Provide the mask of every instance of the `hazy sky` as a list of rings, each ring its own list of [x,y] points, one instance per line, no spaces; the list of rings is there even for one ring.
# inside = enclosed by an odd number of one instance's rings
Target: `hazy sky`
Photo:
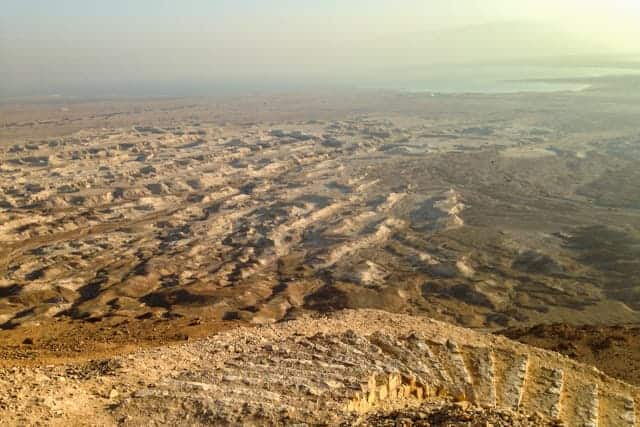
[[[640,43],[640,0],[275,0],[2,0],[0,20],[0,95],[7,94],[53,92],[75,86],[134,84],[138,82],[176,82],[308,79],[312,80],[333,79],[381,70],[423,66],[434,63],[593,53],[632,52]]]

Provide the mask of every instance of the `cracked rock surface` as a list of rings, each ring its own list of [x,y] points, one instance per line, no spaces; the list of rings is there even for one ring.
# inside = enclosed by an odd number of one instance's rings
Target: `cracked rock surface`
[[[223,424],[287,425],[305,423],[312,425],[368,424],[388,426],[391,419],[408,420],[418,425],[449,419],[456,425],[477,413],[479,417],[500,426],[512,421],[515,425],[634,426],[640,409],[638,388],[607,376],[594,368],[579,364],[559,354],[534,348],[499,337],[424,318],[369,310],[346,310],[327,316],[311,317],[275,324],[229,331],[204,340],[162,348],[138,351],[125,356],[81,364],[0,370],[0,417],[6,425],[36,424],[36,419],[49,425],[200,425]]]

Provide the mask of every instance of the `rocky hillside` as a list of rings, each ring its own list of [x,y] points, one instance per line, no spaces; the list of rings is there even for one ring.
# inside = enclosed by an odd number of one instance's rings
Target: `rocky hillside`
[[[245,424],[266,425],[313,424],[414,425],[456,425],[483,420],[493,425],[633,426],[638,415],[640,388],[613,379],[594,368],[574,362],[564,356],[491,335],[483,334],[425,318],[366,310],[344,311],[323,317],[312,317],[253,328],[240,328],[207,339],[79,364],[0,370],[0,418],[5,425],[177,425]]]

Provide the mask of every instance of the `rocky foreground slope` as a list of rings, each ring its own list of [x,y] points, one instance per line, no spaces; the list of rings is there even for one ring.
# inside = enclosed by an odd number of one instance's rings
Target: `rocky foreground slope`
[[[633,426],[640,415],[640,389],[609,377],[594,368],[576,363],[561,355],[520,344],[501,337],[483,334],[425,318],[366,310],[344,311],[320,318],[309,317],[273,325],[237,329],[204,340],[168,347],[139,351],[129,355],[75,365],[3,369],[0,373],[0,423],[4,425],[287,425],[305,423],[312,425],[395,425],[399,423],[422,425],[466,425],[480,422],[501,425]]]

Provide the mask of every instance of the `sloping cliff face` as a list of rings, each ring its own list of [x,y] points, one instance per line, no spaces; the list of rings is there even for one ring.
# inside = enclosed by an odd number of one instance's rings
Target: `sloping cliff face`
[[[401,418],[418,424],[438,421],[485,420],[496,425],[551,425],[560,421],[568,426],[634,426],[638,415],[639,388],[608,377],[594,368],[574,362],[562,355],[425,318],[368,310],[346,310],[330,315],[230,331],[205,340],[168,347],[139,351],[130,355],[76,365],[5,369],[0,372],[0,416],[3,423],[28,425],[43,422],[52,425],[181,425],[234,424],[273,425],[303,423],[336,425],[349,424],[386,425]]]

